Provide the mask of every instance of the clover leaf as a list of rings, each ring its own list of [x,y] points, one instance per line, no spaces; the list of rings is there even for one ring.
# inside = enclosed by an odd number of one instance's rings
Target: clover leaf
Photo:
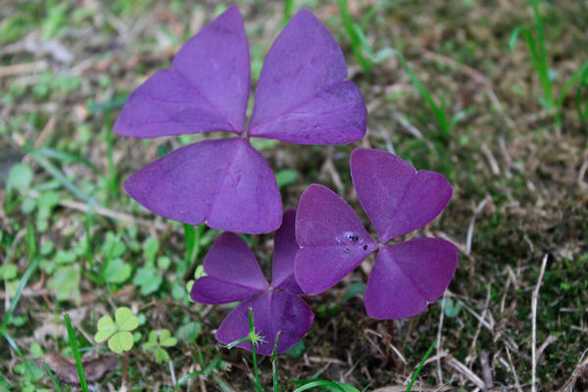
[[[198,322],[189,322],[178,328],[177,333],[178,338],[183,341],[187,343],[194,343],[200,334],[202,330],[202,325]]]
[[[17,277],[18,269],[16,265],[11,263],[7,263],[7,264],[0,266],[0,279],[5,280],[12,280],[16,278]]]
[[[131,275],[132,271],[132,267],[121,259],[120,258],[116,258],[108,262],[107,266],[104,272],[105,277],[107,282],[118,284],[124,283]]]
[[[48,281],[48,288],[52,294],[56,297],[58,301],[65,301],[72,300],[79,303],[81,296],[80,292],[81,270],[78,264],[73,265],[63,265],[58,267]]]
[[[29,189],[33,179],[33,172],[30,166],[24,163],[20,163],[13,166],[10,170],[6,184],[7,191],[14,189],[18,191],[23,194]]]
[[[143,245],[143,254],[147,264],[150,265],[154,264],[156,256],[159,250],[159,243],[156,237],[149,237],[145,242]]]
[[[126,250],[125,244],[118,236],[111,232],[108,232],[101,248],[101,252],[103,256],[106,260],[110,260],[122,257]]]
[[[280,170],[276,175],[276,180],[279,188],[283,188],[294,183],[298,180],[299,176],[299,174],[296,170],[290,169]]]
[[[172,347],[176,345],[177,344],[177,340],[176,338],[172,336],[170,331],[166,329],[164,329],[159,332],[159,342],[162,347]]]
[[[455,301],[450,298],[446,298],[442,300],[442,308],[445,315],[446,316],[450,318],[454,318],[457,317],[463,306],[463,304],[459,301]]]
[[[170,360],[169,354],[164,348],[176,346],[177,342],[177,338],[173,337],[170,331],[166,329],[162,329],[158,330],[154,330],[149,333],[148,341],[142,345],[144,351],[152,353],[157,363],[161,364]]]
[[[157,269],[151,266],[146,266],[138,269],[133,280],[133,284],[140,287],[141,294],[146,295],[152,294],[157,291],[163,282],[163,278]]]
[[[15,264],[9,263],[4,265],[0,266],[0,281],[4,281],[6,291],[10,296],[14,296],[16,293],[16,289],[18,285],[18,279],[17,281],[18,272],[18,268]]]
[[[135,330],[139,324],[139,320],[128,307],[121,307],[116,309],[114,321],[110,315],[106,315],[100,318],[97,325],[98,330],[94,338],[98,344],[108,340],[108,346],[110,350],[118,354],[128,351],[133,347],[134,341],[131,331]]]

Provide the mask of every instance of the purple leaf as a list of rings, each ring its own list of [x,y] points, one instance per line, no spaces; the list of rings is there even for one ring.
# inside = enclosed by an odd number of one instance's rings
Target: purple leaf
[[[228,315],[220,326],[216,334],[217,340],[225,345],[249,335],[248,310],[251,306],[253,310],[255,330],[257,335],[264,338],[257,348],[257,352],[262,355],[268,356],[272,353],[278,331],[280,331],[278,354],[286,351],[302,338],[309,331],[314,319],[314,315],[308,305],[298,296],[283,290],[270,290],[263,294],[241,304]],[[248,341],[237,346],[251,351],[251,345]]]
[[[302,293],[294,277],[294,263],[296,254],[299,248],[295,236],[295,226],[296,210],[290,209],[284,213],[281,227],[276,233],[274,237],[274,250],[272,262],[272,287],[279,288],[290,291],[291,293],[298,294]]]
[[[267,289],[269,285],[260,268],[254,255],[243,240],[233,233],[224,233],[216,240],[204,259],[204,271],[208,275],[197,280],[192,287],[191,295],[193,300],[208,304],[217,304],[243,300],[260,293]]]
[[[215,242],[205,258],[204,269],[208,275],[197,280],[192,287],[192,299],[201,303],[216,304],[238,301],[243,302],[227,316],[218,329],[216,337],[219,342],[228,344],[249,335],[248,308],[253,307],[255,330],[263,339],[258,348],[258,352],[263,355],[270,355],[273,349],[276,336],[280,331],[279,352],[284,352],[303,337],[308,331],[314,319],[314,315],[309,307],[299,296],[301,292],[292,278],[292,264],[297,246],[294,241],[294,227],[295,211],[291,210],[284,213],[284,224],[276,235],[274,265],[274,276],[277,283],[270,286],[265,279],[253,254],[242,239],[231,233],[222,234]],[[239,347],[250,350],[252,345],[243,342]]]
[[[271,138],[298,144],[334,144],[349,143],[362,138],[366,130],[366,109],[361,93],[353,83],[347,80],[347,69],[342,51],[325,26],[309,10],[301,10],[290,22],[275,41],[266,58],[257,88],[255,105],[250,127],[252,136]]]
[[[195,301],[206,304],[221,304],[239,301],[249,298],[256,293],[258,293],[258,290],[253,288],[240,285],[236,283],[227,282],[219,278],[206,276],[200,278],[192,284],[191,294],[191,298]]]
[[[125,184],[127,193],[145,207],[158,215],[190,224],[206,223],[210,227],[230,231],[256,234],[274,231],[280,226],[282,217],[282,208],[280,196],[274,175],[263,157],[244,140],[240,138],[218,140],[209,140],[183,147],[149,164],[128,178]]]
[[[126,191],[141,204],[157,215],[191,224],[205,223],[211,227],[228,231],[256,234],[274,231],[280,226],[282,209],[280,196],[273,174],[264,160],[248,143],[249,135],[303,144],[331,144],[352,142],[362,137],[366,130],[366,108],[359,90],[347,77],[342,51],[324,25],[306,9],[298,13],[280,35],[267,56],[259,84],[251,127],[244,129],[250,81],[249,49],[242,18],[236,6],[230,8],[181,47],[170,68],[157,72],[131,94],[115,125],[116,132],[122,135],[147,138],[212,131],[244,132],[245,138],[203,142],[182,148],[147,166],[130,177],[125,184]]]
[[[296,218],[296,238],[300,248],[296,256],[295,265],[295,274],[298,284],[305,293],[316,294],[323,292],[334,285],[357,266],[364,258],[376,249],[376,245],[367,232],[351,207],[335,193],[324,186],[313,184],[301,195]]]
[[[365,304],[368,315],[373,318],[380,319],[399,319],[414,316],[424,311],[428,304],[438,299],[447,288],[457,267],[458,257],[457,248],[446,240],[427,238],[418,238],[413,240],[396,245],[383,247],[378,253],[375,265],[370,275],[365,295]]]
[[[384,242],[422,227],[439,215],[447,205],[452,195],[452,187],[442,175],[431,171],[416,171],[410,164],[391,154],[380,150],[356,149],[351,156],[351,171],[353,183],[362,206],[372,222],[381,241]]]
[[[244,123],[250,84],[250,66],[249,49],[242,18],[237,7],[233,6],[203,29],[183,46],[177,54],[170,68],[157,72],[131,94],[114,127],[115,131],[121,135],[145,138],[213,131],[241,132]]]

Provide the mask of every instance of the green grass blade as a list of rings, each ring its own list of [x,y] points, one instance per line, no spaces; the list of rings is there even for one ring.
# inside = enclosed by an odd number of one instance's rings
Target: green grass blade
[[[442,140],[444,142],[448,141],[452,130],[450,121],[443,106],[439,104],[430,91],[424,84],[412,69],[401,53],[397,53],[401,65],[409,77],[414,87],[425,103],[433,114]]]
[[[3,327],[2,334],[2,335],[8,343],[11,348],[16,352],[19,357],[23,356],[16,342],[7,332],[6,333]]]
[[[95,165],[89,160],[78,155],[58,150],[53,148],[47,147],[43,147],[36,150],[37,153],[49,159],[56,159],[61,161],[65,163],[77,163],[82,164],[87,167],[91,169],[95,173],[97,173],[97,169]]]
[[[201,377],[209,377],[215,373],[222,370],[224,365],[224,362],[221,357],[217,356],[205,366],[204,359],[201,352],[199,352],[199,358],[198,362],[202,370],[190,372],[181,377],[177,384],[181,386],[187,384],[190,380]]]
[[[30,263],[25,272],[20,279],[14,296],[8,310],[4,315],[1,328],[3,335],[7,328],[11,318],[21,298],[23,291],[32,275],[38,267],[40,259],[37,256],[37,247],[34,232],[34,227],[30,223],[27,230],[26,237],[28,256]]]
[[[588,122],[588,99],[583,98],[582,91],[588,90],[588,74],[584,80],[580,81],[580,86],[576,92],[575,103],[576,110],[581,121],[584,123]]]
[[[113,145],[114,147],[114,134],[112,129],[108,128],[105,130],[106,134],[107,156],[107,168],[108,172],[107,181],[108,190],[111,196],[117,196],[119,188],[118,174],[116,166],[114,162]]]
[[[38,249],[34,225],[30,221],[27,227],[26,237],[25,235],[27,254],[28,260],[35,260],[38,254]]]
[[[425,363],[431,355],[436,346],[436,342],[433,342],[428,349],[415,370],[411,376],[410,380],[408,384],[405,392],[411,392],[414,385],[423,368],[424,368]]]
[[[243,343],[252,341],[249,335],[242,337],[226,344],[224,347],[230,350],[238,346]]]
[[[0,387],[1,387],[5,388],[9,391],[11,385],[7,379],[4,375],[0,374]],[[2,389],[0,388],[0,389],[1,391]]]
[[[295,6],[295,0],[284,0],[283,11],[283,24],[287,24],[292,16],[294,12]]]
[[[57,167],[41,154],[36,151],[32,151],[29,155],[47,172],[65,188],[73,194],[77,198],[91,205],[95,205],[95,200],[86,194],[80,189],[61,172]]]
[[[315,388],[320,388],[324,390],[330,391],[341,392],[359,392],[358,389],[348,384],[343,384],[332,381],[326,380],[314,380],[303,383],[296,388],[293,392],[301,392],[309,390]]]
[[[186,266],[190,266],[197,258],[200,252],[201,246],[201,240],[205,229],[204,225],[200,225],[195,227],[188,224],[184,224],[184,230],[185,252],[185,258]]]
[[[527,41],[532,54],[534,65],[538,74],[543,91],[544,98],[544,102],[548,109],[555,109],[555,103],[553,91],[553,83],[550,76],[549,60],[545,42],[544,26],[540,10],[540,6],[541,0],[531,0],[534,23],[534,36],[529,31],[526,37],[528,37]]]
[[[54,389],[56,392],[60,392],[63,390],[62,387],[61,383],[59,380],[46,363],[43,367],[43,369],[48,376],[51,380],[53,384]]]
[[[516,47],[517,46],[519,37],[525,28],[521,26],[520,26],[516,28],[515,28],[511,34],[508,45],[510,50],[513,51]]]
[[[94,214],[90,211],[84,216],[84,227],[85,235],[87,240],[86,245],[84,250],[85,260],[90,270],[93,272],[95,254],[93,246],[92,228],[94,225],[95,220],[94,219]]]
[[[584,83],[588,82],[588,62],[586,62],[569,77],[560,89],[559,94],[557,101],[556,108],[557,109],[556,118],[557,125],[560,127],[562,126],[563,108],[564,101],[574,88],[575,87]],[[582,110],[578,110],[581,120],[583,117]],[[576,102],[576,103],[578,107],[578,102]]]
[[[360,27],[354,21],[349,10],[349,5],[347,0],[338,0],[337,2],[342,24],[350,42],[353,55],[365,74],[371,72],[373,65],[372,61],[364,55],[363,49],[364,45]]]
[[[68,335],[68,343],[73,354],[77,373],[80,385],[83,392],[88,392],[89,390],[87,382],[86,377],[81,358],[81,354],[79,350],[79,343],[77,339],[76,334],[71,322],[70,316],[66,313],[64,315],[64,320],[66,327]]]
[[[570,93],[573,88],[584,81],[588,81],[588,62],[586,62],[569,77],[561,88],[559,94],[558,104],[558,108],[562,109],[561,108],[565,99]]]
[[[235,392],[235,390],[228,384],[222,379],[218,376],[215,376],[214,379],[221,392]]]

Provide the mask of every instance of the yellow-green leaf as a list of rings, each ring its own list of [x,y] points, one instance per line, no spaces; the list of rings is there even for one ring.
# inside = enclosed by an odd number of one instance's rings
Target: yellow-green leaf
[[[97,343],[101,343],[105,341],[110,337],[116,332],[116,327],[114,322],[109,315],[105,315],[99,319],[97,326],[98,330],[95,336],[95,340]]]
[[[115,314],[115,320],[116,326],[119,331],[132,331],[138,327],[139,323],[138,319],[128,307],[121,307],[116,309]]]
[[[133,347],[133,336],[130,332],[124,331],[119,331],[112,336],[108,341],[108,347],[114,352],[118,354],[128,351]]]

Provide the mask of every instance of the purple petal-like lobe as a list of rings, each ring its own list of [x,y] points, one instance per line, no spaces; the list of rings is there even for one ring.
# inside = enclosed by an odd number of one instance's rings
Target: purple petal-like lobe
[[[298,284],[305,293],[316,294],[323,292],[337,283],[350,272],[368,255],[377,247],[351,207],[333,191],[321,185],[312,184],[302,195],[299,202],[296,218],[296,238],[300,248],[296,255],[295,266],[295,274]]]
[[[267,289],[269,285],[260,268],[254,255],[243,240],[233,233],[223,233],[214,243],[208,252],[204,260],[204,270],[207,275],[197,280],[192,287],[191,295],[193,300],[202,303],[213,304],[226,303],[249,298]]]
[[[133,92],[124,107],[114,127],[117,133],[123,135],[144,138],[212,131],[224,131],[241,132],[243,128],[250,85],[250,68],[249,49],[242,18],[237,7],[233,6],[204,28],[184,45],[176,55],[170,68],[157,72]]]
[[[254,324],[257,335],[262,336],[264,340],[257,346],[257,352],[262,355],[268,356],[272,353],[278,331],[280,331],[278,347],[278,354],[286,351],[301,339],[309,331],[314,319],[314,315],[308,305],[298,296],[284,290],[275,289],[267,292],[251,300],[242,303],[227,316],[220,326],[216,334],[217,340],[223,344],[229,344],[249,334],[248,309],[253,308]],[[237,346],[247,350],[251,350],[251,344],[247,342]]]
[[[240,138],[209,140],[179,148],[166,156],[149,164],[129,177],[124,185],[127,193],[150,211],[167,218],[191,224],[207,223],[210,227],[227,231],[256,234],[274,231],[280,226],[282,218],[282,208],[280,195],[273,173],[264,158],[244,140]]]
[[[200,278],[192,284],[191,295],[192,300],[200,303],[209,304],[221,304],[244,300],[253,296],[260,292],[257,289],[250,287],[240,285],[236,283],[232,283],[215,277],[206,276]]]
[[[325,26],[309,10],[301,10],[290,22],[278,37],[266,57],[256,92],[255,106],[250,127],[252,136],[271,138],[298,144],[340,144],[353,142],[363,137],[366,130],[366,108],[360,91],[352,82],[347,80],[347,69],[342,51]]]
[[[296,253],[299,249],[296,241],[295,232],[295,224],[296,210],[290,209],[284,213],[281,228],[274,234],[274,249],[272,263],[272,287],[285,289],[297,295],[302,293],[294,277],[294,264]]]
[[[407,162],[385,151],[368,149],[355,149],[351,156],[351,172],[354,186],[361,204],[374,226],[381,241],[385,242],[391,239],[422,227],[439,215],[447,205],[452,195],[452,188],[448,181],[439,173],[428,171],[417,171]]]
[[[449,242],[441,239],[425,238],[419,238],[393,246],[386,246],[379,250],[374,267],[370,275],[365,295],[365,304],[368,315],[373,318],[380,319],[400,319],[414,316],[424,311],[428,304],[438,299],[447,288],[456,270],[458,261],[458,255],[456,247]]]

